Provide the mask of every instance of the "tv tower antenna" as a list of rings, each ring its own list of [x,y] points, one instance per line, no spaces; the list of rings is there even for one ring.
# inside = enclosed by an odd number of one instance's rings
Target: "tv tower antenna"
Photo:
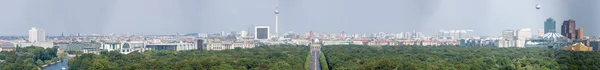
[[[278,4],[276,4],[276,8],[274,12],[275,14],[275,29],[276,37],[279,33],[278,28],[278,15],[279,13],[278,8]]]

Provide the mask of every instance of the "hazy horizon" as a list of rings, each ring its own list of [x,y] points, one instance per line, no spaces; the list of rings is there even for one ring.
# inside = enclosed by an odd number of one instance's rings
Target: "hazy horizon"
[[[543,23],[549,16],[557,20],[557,30],[564,20],[573,19],[577,21],[577,27],[585,28],[585,35],[600,35],[598,26],[600,21],[598,17],[600,8],[597,0],[469,0],[452,1],[444,0],[380,0],[374,1],[352,0],[228,0],[104,0],[94,1],[48,0],[7,0],[0,2],[0,24],[0,35],[27,35],[27,31],[32,27],[43,28],[49,36],[59,36],[63,31],[66,35],[79,33],[86,34],[98,33],[96,34],[119,33],[157,35],[180,33],[214,33],[223,31],[227,32],[247,30],[250,25],[268,25],[274,28],[275,19],[274,14],[275,4],[279,4],[279,28],[281,34],[290,31],[298,33],[313,31],[323,33],[337,33],[341,32],[352,33],[363,33],[388,32],[392,33],[405,32],[412,32],[413,29],[426,35],[434,35],[439,30],[452,30],[467,29],[474,30],[474,34],[480,36],[500,36],[502,30],[510,29],[531,28],[537,33],[537,29],[543,29]],[[543,6],[539,11],[534,8],[536,4]]]

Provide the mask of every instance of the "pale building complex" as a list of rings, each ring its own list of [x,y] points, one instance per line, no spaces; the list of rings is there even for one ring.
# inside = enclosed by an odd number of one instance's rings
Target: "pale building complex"
[[[243,48],[241,49],[246,48],[253,48],[257,45],[253,42],[255,41],[221,41],[217,39],[209,39],[206,43],[206,50],[224,50],[228,49]]]
[[[438,32],[438,37],[441,37],[443,39],[466,39],[470,37],[471,37],[471,32],[472,34],[473,30],[441,30],[439,31]]]
[[[131,42],[114,42],[102,43],[101,49],[108,51],[118,51],[123,54],[127,54],[133,52],[144,52],[149,49],[146,49],[145,47],[145,43],[140,41],[135,41]]]
[[[181,42],[179,43],[172,43],[156,44],[147,44],[146,46],[147,50],[174,50],[178,51],[187,50],[193,50],[198,49],[195,43],[187,43]]]

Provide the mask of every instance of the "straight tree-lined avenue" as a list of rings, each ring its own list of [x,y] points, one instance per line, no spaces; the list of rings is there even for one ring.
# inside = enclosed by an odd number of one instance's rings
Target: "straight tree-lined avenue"
[[[311,58],[313,58],[309,61],[311,61],[310,66],[310,70],[321,70],[321,67],[319,59],[320,59],[320,51],[321,45],[319,44],[314,44],[312,45],[311,46]]]

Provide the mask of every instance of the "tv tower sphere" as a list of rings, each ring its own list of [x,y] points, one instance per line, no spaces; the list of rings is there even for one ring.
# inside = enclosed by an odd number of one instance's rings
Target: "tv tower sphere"
[[[277,14],[279,13],[278,9],[278,5],[276,5],[276,8],[274,13]]]
[[[538,11],[541,7],[542,6],[538,4],[535,6]]]

